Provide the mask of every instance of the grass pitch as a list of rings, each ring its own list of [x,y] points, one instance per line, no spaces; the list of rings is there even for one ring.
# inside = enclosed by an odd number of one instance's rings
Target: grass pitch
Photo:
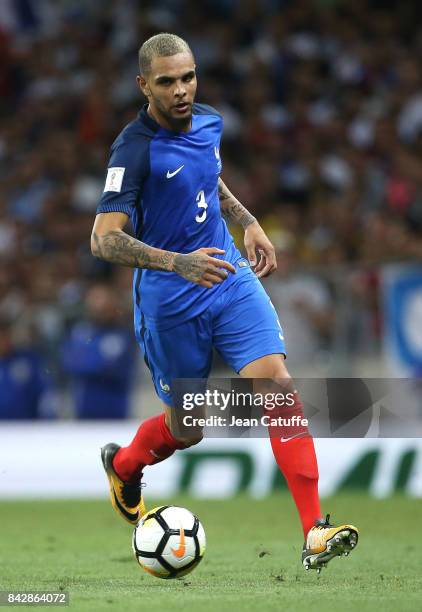
[[[179,580],[164,581],[148,575],[137,566],[131,551],[132,529],[116,516],[108,501],[65,501],[1,502],[0,507],[0,590],[69,591],[71,611],[117,610],[150,612],[170,610],[226,612],[251,611],[355,610],[372,612],[377,608],[395,612],[420,610],[422,605],[421,552],[419,528],[420,501],[401,497],[380,501],[361,495],[340,495],[324,501],[323,508],[330,511],[335,522],[354,522],[361,530],[361,541],[349,558],[334,559],[318,578],[316,572],[304,572],[300,563],[302,536],[292,502],[286,493],[258,501],[243,497],[222,501],[201,501],[179,497],[167,502],[188,507],[200,517],[207,533],[207,551],[203,561],[193,573]]]

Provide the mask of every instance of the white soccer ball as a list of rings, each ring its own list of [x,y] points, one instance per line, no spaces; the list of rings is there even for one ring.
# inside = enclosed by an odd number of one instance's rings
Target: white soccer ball
[[[185,508],[174,506],[161,506],[153,509],[144,515],[134,531],[132,545],[135,556],[141,567],[147,572],[157,577],[166,579],[179,577],[190,573],[198,564],[204,556],[206,545],[206,540],[204,528],[197,517]]]

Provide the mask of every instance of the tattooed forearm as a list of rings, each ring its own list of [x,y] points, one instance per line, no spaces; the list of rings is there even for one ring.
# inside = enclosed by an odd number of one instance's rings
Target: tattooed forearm
[[[244,229],[256,221],[256,218],[252,215],[247,210],[240,202],[236,201],[229,201],[225,206],[221,206],[222,213],[227,220],[233,223],[236,223],[242,226]]]
[[[100,240],[97,234],[93,231],[91,237],[91,250],[93,255],[99,258],[103,259],[103,257]]]
[[[218,179],[218,192],[220,203],[221,211],[226,220],[241,225],[244,229],[256,221],[255,217],[250,213],[247,210],[233,195],[221,179]]]
[[[218,192],[220,203],[229,199],[230,199],[230,194],[224,183],[223,183],[221,179],[219,179],[218,184]]]
[[[151,247],[132,237],[121,230],[112,230],[103,235],[97,235],[95,231],[92,234],[91,247],[93,255],[110,262],[132,267],[171,271],[176,253]]]

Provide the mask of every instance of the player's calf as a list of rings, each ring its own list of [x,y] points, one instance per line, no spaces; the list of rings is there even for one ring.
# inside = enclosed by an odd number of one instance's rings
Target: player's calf
[[[188,412],[182,409],[167,406],[165,409],[166,415],[166,424],[172,436],[181,446],[185,448],[199,444],[202,440],[204,435],[203,430],[203,422],[205,421],[206,411],[201,407],[196,407]],[[187,414],[189,418],[186,420]]]

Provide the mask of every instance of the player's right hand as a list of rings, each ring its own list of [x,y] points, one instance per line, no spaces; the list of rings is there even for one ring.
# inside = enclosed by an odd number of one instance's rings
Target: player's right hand
[[[214,247],[201,248],[191,253],[185,254],[176,254],[173,265],[173,271],[188,280],[207,288],[211,288],[216,284],[220,284],[228,277],[228,273],[236,273],[235,267],[230,263],[224,260],[213,257],[211,255],[220,254],[225,254],[224,250]]]

